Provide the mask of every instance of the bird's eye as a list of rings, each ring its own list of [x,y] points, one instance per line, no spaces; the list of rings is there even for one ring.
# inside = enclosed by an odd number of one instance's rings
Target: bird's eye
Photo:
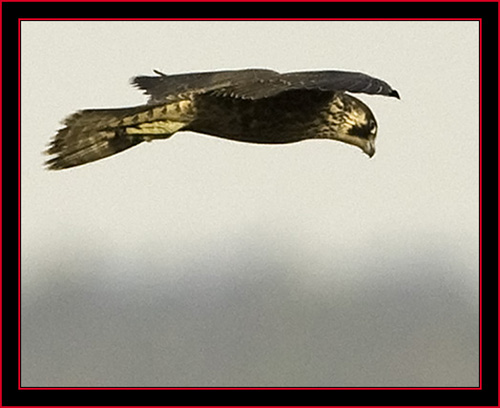
[[[377,131],[377,125],[375,121],[374,120],[370,120],[369,125],[369,129],[371,134],[375,134]]]

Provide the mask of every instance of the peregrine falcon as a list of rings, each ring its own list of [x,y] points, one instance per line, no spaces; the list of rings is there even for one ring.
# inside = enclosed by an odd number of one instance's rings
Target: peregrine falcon
[[[148,104],[132,107],[114,109],[89,109],[76,112],[65,119],[63,128],[56,133],[46,153],[53,156],[45,163],[49,169],[63,169],[81,165],[110,156],[146,141],[168,138],[178,131],[193,131],[236,141],[265,144],[280,144],[297,142],[307,139],[332,139],[356,146],[370,157],[374,156],[377,122],[369,107],[348,93],[377,94],[399,98],[399,93],[384,81],[362,73],[341,71],[319,71],[280,73],[265,69],[246,69],[240,70],[208,72],[168,75],[154,70],[155,76],[139,76],[132,79],[132,84],[145,92],[149,97]]]

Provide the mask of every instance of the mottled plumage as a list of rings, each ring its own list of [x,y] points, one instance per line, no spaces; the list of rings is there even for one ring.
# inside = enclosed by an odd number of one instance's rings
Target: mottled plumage
[[[377,131],[377,125],[373,113],[363,102],[344,92],[376,94],[400,98],[398,93],[385,82],[361,73],[333,71],[296,72],[281,74],[271,70],[256,69],[168,75],[155,71],[156,76],[138,76],[131,82],[150,96],[148,104],[131,108],[86,110],[80,111],[68,117],[64,122],[65,127],[58,131],[47,151],[53,157],[46,162],[49,169],[62,169],[80,165],[113,155],[145,141],[164,139],[181,130],[192,131],[244,142],[269,144],[290,143],[313,138],[326,138],[340,141],[357,146],[371,157],[375,151],[374,143]]]

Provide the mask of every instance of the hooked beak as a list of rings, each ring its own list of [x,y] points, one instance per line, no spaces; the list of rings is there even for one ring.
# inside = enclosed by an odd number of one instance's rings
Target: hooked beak
[[[374,140],[368,140],[366,144],[363,146],[362,150],[371,158],[372,158],[376,151],[375,146]]]

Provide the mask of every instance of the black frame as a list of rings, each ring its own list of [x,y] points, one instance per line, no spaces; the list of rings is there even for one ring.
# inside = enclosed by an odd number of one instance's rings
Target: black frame
[[[422,2],[390,3],[361,2],[351,3],[195,3],[124,3],[74,2],[70,3],[26,2],[3,2],[2,7],[2,53],[3,63],[2,100],[2,131],[3,249],[2,276],[3,292],[2,405],[16,406],[63,405],[112,405],[116,406],[137,405],[283,405],[340,405],[349,406],[372,405],[395,405],[498,406],[498,276],[492,267],[497,259],[498,242],[490,237],[499,237],[489,229],[497,229],[498,169],[484,171],[484,163],[498,162],[498,140],[494,136],[498,132],[498,98],[498,2],[426,3]],[[482,140],[481,183],[483,192],[489,193],[486,200],[483,195],[481,212],[483,223],[481,236],[487,236],[488,240],[482,240],[482,389],[326,389],[318,390],[296,389],[87,389],[18,389],[18,307],[19,281],[10,258],[15,256],[19,263],[19,215],[22,208],[20,201],[20,156],[18,151],[19,101],[18,77],[19,67],[18,20],[24,18],[57,19],[156,18],[160,16],[175,18],[210,18],[287,19],[294,18],[435,19],[481,19],[482,31],[482,134],[489,136]],[[17,187],[10,181],[11,177],[17,179]],[[491,301],[494,305],[486,307],[485,300]]]

